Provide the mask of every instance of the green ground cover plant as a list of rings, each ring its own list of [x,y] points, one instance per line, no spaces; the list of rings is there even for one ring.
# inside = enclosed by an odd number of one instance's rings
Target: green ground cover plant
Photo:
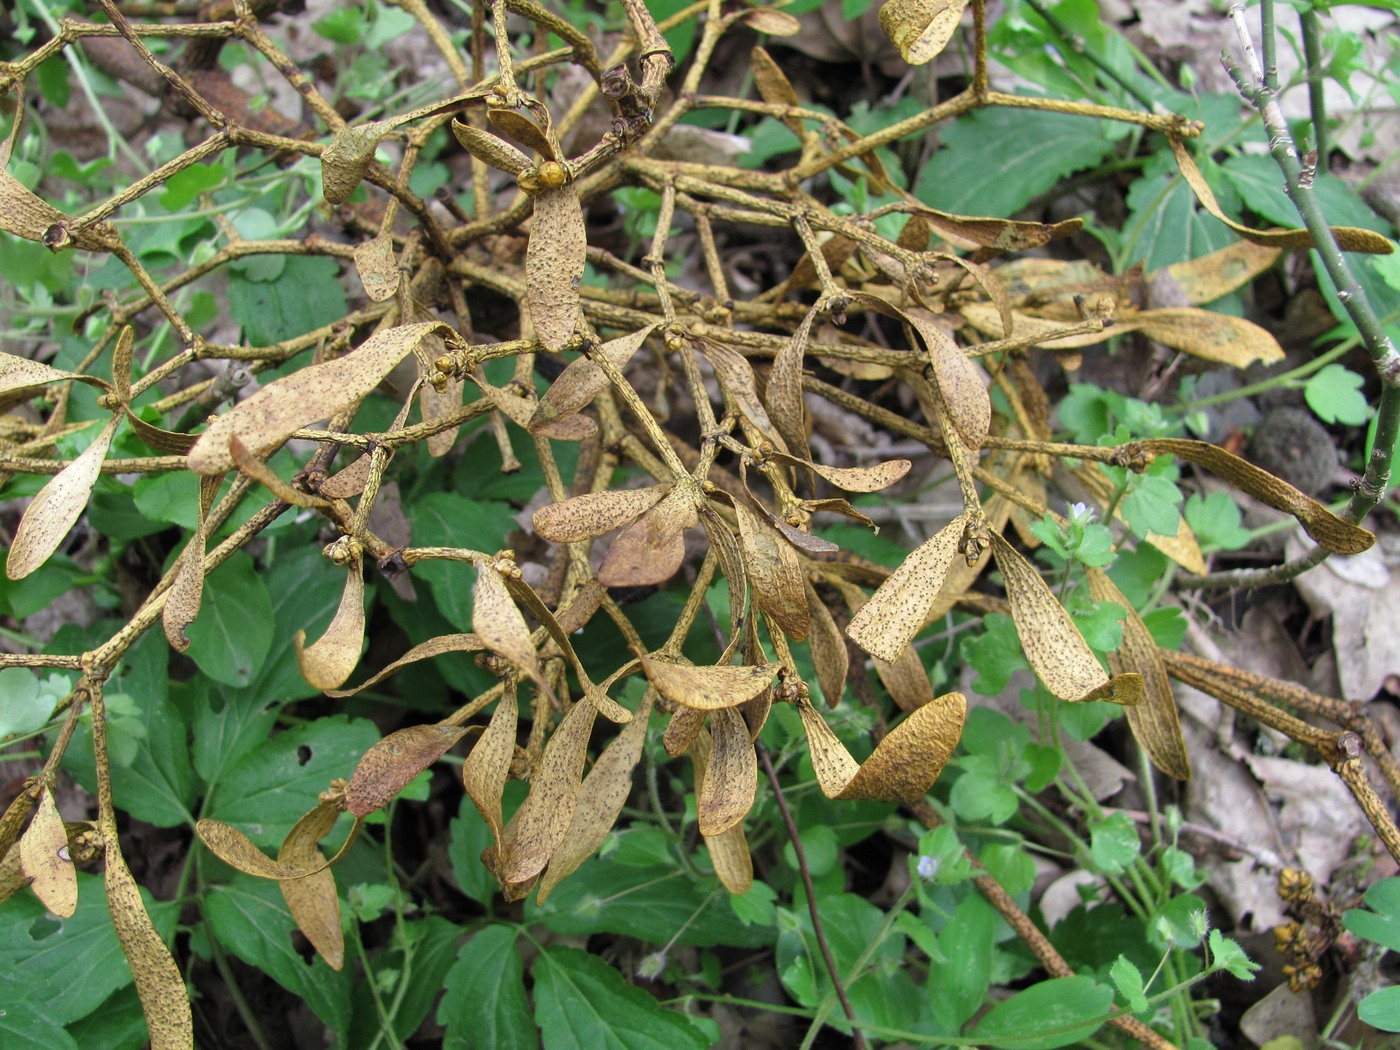
[[[0,1032],[26,1046],[590,1046],[1210,1046],[1263,961],[1233,936],[1178,798],[1199,764],[1173,689],[1203,691],[1306,760],[1331,767],[1373,828],[1352,884],[1318,887],[1301,852],[1265,864],[1292,919],[1278,928],[1274,984],[1335,992],[1318,1037],[1340,1046],[1399,1025],[1382,975],[1394,891],[1364,871],[1400,854],[1400,770],[1362,696],[1334,696],[1182,647],[1212,614],[1200,593],[1275,585],[1374,547],[1400,423],[1393,226],[1327,165],[1333,126],[1319,90],[1298,127],[1278,110],[1279,11],[1219,21],[1234,91],[1196,91],[1190,64],[1164,71],[1088,2],[1010,3],[991,25],[982,2],[562,4],[406,0],[300,11],[256,0],[92,6],[20,0],[0,67],[7,125],[0,161],[5,579],[0,584],[0,755],[14,782],[0,824]],[[1316,485],[1263,469],[1218,429],[1221,411],[1263,392],[1289,392],[1308,427],[1334,426],[1355,483],[1332,501],[1337,450]],[[879,27],[884,55],[856,67],[886,92],[824,89],[794,42],[835,13]],[[1303,91],[1362,71],[1361,41],[1329,27],[1330,4],[1296,7]],[[1254,299],[1283,277],[1315,292],[1329,319],[1307,361],[1290,359]],[[1090,741],[1137,764],[1134,808],[1091,784]],[[1043,874],[1077,872],[1073,903],[1048,917]],[[1250,563],[1260,541],[1297,527],[1298,553]],[[98,146],[65,140],[59,118],[77,108],[93,123]],[[1074,196],[1110,185],[1119,214]]]

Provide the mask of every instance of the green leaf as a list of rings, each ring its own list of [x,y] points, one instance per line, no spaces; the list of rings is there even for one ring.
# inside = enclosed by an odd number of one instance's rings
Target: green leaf
[[[259,671],[272,646],[274,623],[271,599],[266,584],[248,555],[238,552],[206,578],[200,614],[185,632],[191,643],[188,655],[215,681],[234,686],[246,686]]]
[[[4,698],[0,706],[0,738],[12,735],[27,734],[42,728],[47,722],[55,706],[54,698],[40,688],[40,681],[33,671],[23,668],[7,668],[0,671],[0,697]]]
[[[506,546],[506,535],[515,527],[514,510],[508,503],[470,499],[456,491],[430,492],[406,507],[414,545],[464,547],[492,553]],[[419,562],[414,569],[415,580],[424,580],[431,589],[438,607],[457,630],[468,631],[471,627],[472,584],[475,578],[473,569],[462,562]]]
[[[248,685],[248,689],[264,700],[283,701],[302,699],[318,695],[318,691],[303,679],[292,641],[297,630],[306,630],[308,639],[318,638],[331,620],[340,603],[346,572],[330,563],[315,545],[305,545],[279,556],[262,576],[269,582],[274,625],[272,649]]]
[[[498,891],[497,881],[480,859],[482,851],[493,844],[493,839],[489,828],[476,810],[469,797],[463,795],[458,815],[450,823],[449,857],[454,877],[460,890],[467,896],[484,905],[489,905]]]
[[[1008,893],[1014,895],[1029,891],[1034,883],[1036,873],[1035,864],[1030,853],[1022,844],[995,843],[983,848],[979,858],[982,863]]]
[[[1176,606],[1166,606],[1144,614],[1142,618],[1157,645],[1172,649],[1178,649],[1184,639],[1189,624],[1180,608]]]
[[[1358,936],[1379,944],[1393,951],[1400,952],[1400,877],[1389,877],[1376,883],[1366,891],[1365,902],[1371,911],[1356,908],[1344,912],[1343,921],[1346,929]]]
[[[1183,496],[1172,481],[1163,476],[1147,473],[1131,475],[1128,492],[1122,502],[1122,513],[1134,534],[1142,539],[1150,531],[1167,536],[1174,536],[1179,526],[1179,508]]]
[[[150,1038],[142,1007],[135,986],[131,984],[119,989],[88,1016],[67,1026],[67,1031],[77,1042],[80,1047],[101,1047],[105,1050],[141,1050],[149,1044]],[[52,1044],[35,1044],[44,1045],[46,1049]],[[62,1048],[68,1044],[58,1043]]]
[[[358,6],[347,6],[338,9],[312,23],[312,29],[319,35],[335,43],[348,46],[358,44],[366,28],[366,17],[364,9]]]
[[[238,761],[227,765],[219,782],[212,786],[204,815],[234,825],[264,849],[275,850],[296,821],[316,804],[316,795],[332,778],[348,776],[364,753],[382,737],[379,730],[370,720],[326,715],[313,722],[296,725],[261,743]],[[334,831],[329,840],[339,841]],[[342,818],[342,824],[348,827],[348,818]]]
[[[292,937],[295,925],[276,882],[235,873],[230,883],[209,885],[201,904],[212,936],[226,949],[269,976],[299,999],[342,1040],[350,1028],[352,968],[341,972],[334,971],[318,955],[309,966],[295,947]]]
[[[984,1001],[991,980],[993,950],[998,914],[980,895],[973,893],[963,898],[938,934],[938,942],[946,961],[930,962],[928,981],[930,1011],[943,1030],[955,1032],[976,1013]]]
[[[520,931],[505,925],[490,925],[476,934],[462,946],[461,952],[444,979],[444,993],[435,1018],[444,1027],[443,1046],[452,1050],[495,1050],[498,1046],[532,1050],[540,1044],[525,990],[522,959],[515,945]]]
[[[1120,874],[1140,855],[1141,846],[1136,827],[1128,817],[1121,813],[1115,813],[1091,825],[1091,850],[1096,869],[1107,874]]]
[[[202,193],[214,190],[223,185],[227,174],[223,166],[195,163],[171,176],[165,183],[165,188],[159,199],[160,206],[169,212],[177,212],[187,207]]]
[[[1123,999],[1134,1013],[1140,1013],[1147,1010],[1149,1005],[1145,996],[1142,974],[1134,964],[1125,956],[1120,954],[1110,969],[1110,976]]]
[[[922,169],[913,192],[931,207],[959,214],[1010,217],[1038,195],[1054,188],[1065,176],[1096,164],[1112,152],[1115,147],[1107,136],[1095,133],[1093,124],[1070,115],[1023,109],[998,107],[977,110],[955,121],[941,132],[942,148]]]
[[[1226,937],[1218,930],[1213,929],[1209,933],[1208,944],[1213,967],[1224,969],[1238,979],[1246,981],[1252,980],[1256,972],[1262,967],[1251,961],[1235,941]]]
[[[972,1033],[975,1041],[1006,1050],[1047,1050],[1084,1040],[1094,1033],[1104,1022],[1113,1004],[1113,990],[1087,977],[1050,978],[1016,994],[995,1006],[984,1016]]]
[[[773,888],[763,881],[755,879],[745,894],[729,894],[728,900],[734,915],[746,926],[771,926],[774,920],[777,895]]]
[[[1304,387],[1304,395],[1310,408],[1323,422],[1357,426],[1365,424],[1370,418],[1371,408],[1362,391],[1364,379],[1341,364],[1331,362],[1309,379]]]
[[[661,1006],[654,998],[641,989],[628,984],[618,972],[597,957],[575,948],[551,947],[542,951],[534,967],[535,989],[535,1016],[545,1046],[552,1050],[652,1050],[660,1046],[672,1050],[707,1050],[708,1040],[681,1015]]]
[[[1014,815],[1019,807],[1019,800],[1013,788],[1014,780],[1007,776],[1006,769],[987,756],[970,755],[956,761],[961,772],[950,791],[950,804],[961,820],[969,821],[989,821],[994,824],[1001,824]]]
[[[177,525],[186,530],[193,530],[197,524],[199,477],[190,471],[181,470],[139,477],[133,487],[133,498],[136,508],[149,519]]]
[[[1189,893],[1171,898],[1154,913],[1148,925],[1149,938],[1154,946],[1160,949],[1177,948],[1195,948],[1200,942],[1198,916],[1205,912],[1205,905],[1201,898]]]
[[[1163,150],[1150,160],[1128,190],[1126,201],[1129,213],[1121,234],[1121,243],[1126,246],[1119,270],[1141,261],[1148,271],[1200,257],[1233,243],[1237,236],[1222,223],[1199,209],[1193,192],[1179,173],[1170,152]],[[1206,157],[1198,156],[1196,161],[1218,195],[1224,193],[1221,203],[1227,212],[1234,208],[1234,200],[1227,184],[1214,173],[1215,165]]]
[[[405,1045],[419,1027],[439,995],[445,978],[458,955],[457,943],[463,929],[436,914],[425,918],[401,923],[396,931],[396,944],[406,945],[408,954],[400,947],[381,954],[375,960],[376,978],[381,981],[381,988],[392,988],[398,1003],[391,1028],[392,1038],[386,1039],[391,1045]],[[354,1031],[380,1030],[380,1022],[370,998],[359,988],[354,996],[352,1022]],[[401,993],[388,982],[404,979],[405,974],[410,978]]]
[[[345,293],[338,279],[339,267],[333,259],[309,256],[288,256],[278,280],[258,282],[236,272],[228,274],[229,316],[243,327],[246,340],[253,345],[262,346],[298,336],[344,317],[347,311]]]
[[[824,825],[818,825],[804,828],[800,831],[799,836],[810,874],[814,877],[819,877],[834,869],[839,858],[839,849],[834,830]],[[795,851],[790,841],[783,846],[783,856],[789,867],[795,871],[799,867]]]
[[[1238,550],[1248,545],[1252,538],[1251,532],[1242,526],[1242,515],[1238,506],[1228,493],[1216,490],[1203,498],[1198,494],[1193,494],[1188,498],[1184,512],[1188,524],[1192,529],[1203,551],[1226,550]]]
[[[1357,1007],[1357,1016],[1363,1022],[1382,1031],[1393,1032],[1400,1032],[1400,986],[1391,986],[1374,991],[1366,996]]]
[[[1115,602],[1107,601],[1101,602],[1091,601],[1086,603],[1077,603],[1070,609],[1074,622],[1089,645],[1096,653],[1107,653],[1116,650],[1122,642],[1122,621],[1127,611]]]
[[[971,688],[982,696],[995,696],[1006,688],[1014,671],[1028,668],[1022,653],[1020,641],[1011,617],[994,612],[984,617],[982,633],[972,637],[963,644],[963,657],[978,674]]]

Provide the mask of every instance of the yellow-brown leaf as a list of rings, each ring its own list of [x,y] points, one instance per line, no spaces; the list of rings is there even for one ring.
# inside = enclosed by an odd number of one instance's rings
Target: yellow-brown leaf
[[[739,529],[740,548],[748,573],[749,585],[760,609],[767,613],[789,637],[796,641],[805,640],[809,627],[809,614],[803,587],[804,575],[795,550],[766,520],[750,509],[741,498],[733,502]]]
[[[18,846],[21,870],[30,881],[31,889],[50,912],[62,918],[69,918],[75,913],[77,901],[77,883],[76,872],[71,859],[64,824],[49,789],[43,788],[34,815]]]
[[[376,684],[402,667],[415,662],[451,652],[469,652],[481,650],[484,646],[480,638],[473,632],[438,636],[413,647],[403,656],[393,662],[364,682],[352,689],[329,689],[324,691],[329,697],[341,698],[354,695],[364,689]]]
[[[353,816],[362,817],[383,807],[417,776],[435,762],[467,732],[465,727],[446,724],[426,724],[407,727],[389,734],[371,747],[357,765],[346,790],[346,808]]]
[[[670,486],[658,485],[639,489],[622,489],[588,493],[540,508],[532,517],[534,528],[540,536],[553,542],[567,543],[593,539],[636,519],[656,505],[669,492]]]
[[[490,829],[497,849],[501,847],[503,830],[502,795],[515,749],[518,708],[514,682],[508,679],[504,693],[485,731],[470,752],[463,766],[463,780],[465,789]]]
[[[736,708],[721,708],[710,713],[711,749],[705,775],[697,794],[697,812],[699,831],[707,837],[721,834],[740,822],[753,806],[757,785],[757,762],[755,750],[744,719]]]
[[[342,598],[336,613],[323,635],[309,647],[304,647],[306,633],[301,629],[295,634],[294,642],[301,673],[309,684],[321,691],[337,689],[345,683],[359,661],[365,630],[364,589],[362,556],[358,548],[352,546]]]
[[[344,960],[344,942],[340,905],[333,872],[326,866],[305,878],[279,881],[279,887],[296,924],[325,962],[335,971],[342,970]],[[324,801],[297,821],[282,843],[278,856],[279,863],[297,867],[316,867],[327,863],[317,844],[333,829],[340,813],[339,806]]]
[[[778,662],[743,666],[696,666],[643,657],[642,665],[647,677],[665,698],[685,707],[708,711],[737,706],[752,700],[770,686],[779,666]]]
[[[591,356],[583,355],[568,364],[541,398],[526,426],[532,433],[557,420],[573,415],[589,405],[609,384],[608,376]],[[603,354],[620,372],[657,326],[652,323],[639,330],[608,341],[589,353]]]
[[[526,299],[536,334],[546,349],[561,350],[573,335],[579,315],[580,287],[584,272],[586,252],[586,229],[577,188],[569,184],[539,193],[534,199],[534,215],[526,253]]]
[[[615,539],[597,572],[597,578],[605,587],[639,587],[663,583],[677,572],[685,556],[684,531],[697,525],[697,515],[694,496],[689,487],[678,487]]]
[[[887,0],[879,10],[879,22],[908,65],[920,65],[927,63],[943,51],[957,28],[968,0]]]
[[[847,634],[866,651],[888,662],[894,662],[925,624],[927,614],[937,598],[967,523],[966,514],[960,514],[912,552],[856,613],[847,629]]]

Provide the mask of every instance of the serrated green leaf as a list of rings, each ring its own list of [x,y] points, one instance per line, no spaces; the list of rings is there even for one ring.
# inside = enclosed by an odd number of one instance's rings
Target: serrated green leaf
[[[972,682],[972,690],[984,696],[995,696],[1007,687],[1013,672],[1019,669],[1029,670],[1022,653],[1020,641],[1011,618],[1001,614],[990,614],[984,618],[982,634],[972,637],[963,644],[963,657],[979,676]]]
[[[956,1031],[981,1008],[991,981],[998,913],[978,894],[970,894],[962,899],[938,934],[938,943],[947,961],[931,963],[929,967],[928,987],[940,989],[930,1002],[931,1013],[944,1031]]]
[[[522,960],[515,944],[520,931],[508,926],[491,924],[463,944],[459,955],[444,979],[444,994],[436,1015],[437,1022],[444,1025],[443,1046],[452,1050],[493,1050],[504,1047],[532,1050],[540,1044],[525,990]]]
[[[458,816],[451,821],[449,827],[450,840],[449,855],[454,877],[460,890],[467,896],[484,905],[490,904],[499,888],[493,875],[480,859],[482,851],[494,842],[489,828],[476,810],[469,797],[463,795]]]
[[[273,280],[255,281],[235,272],[229,274],[228,291],[229,316],[243,327],[246,339],[252,345],[262,346],[300,335],[344,317],[347,311],[345,294],[338,278],[339,267],[333,259],[315,256],[287,256],[281,273]]]
[[[1371,408],[1362,391],[1364,379],[1344,366],[1332,362],[1314,374],[1304,386],[1304,396],[1310,408],[1323,422],[1357,426],[1367,423],[1371,414]]]
[[[1141,971],[1125,956],[1120,954],[1111,967],[1109,974],[1120,994],[1133,1012],[1143,1012],[1149,1007],[1144,993],[1144,986]]]
[[[55,706],[54,699],[41,689],[39,680],[33,671],[25,668],[7,668],[0,671],[0,698],[4,699],[0,706],[0,738],[11,735],[27,734],[41,728],[47,721]]]
[[[643,989],[628,984],[617,971],[595,956],[574,948],[550,947],[542,952],[535,965],[535,1015],[545,1047],[555,1050],[653,1050],[656,1046],[673,1050],[706,1050],[709,1041],[681,1015],[662,1006]]]
[[[1242,526],[1242,515],[1238,505],[1226,492],[1214,491],[1203,498],[1198,494],[1193,494],[1188,498],[1184,511],[1187,523],[1191,528],[1203,552],[1218,550],[1238,550],[1248,545],[1252,538],[1251,532]]]
[[[1091,850],[1096,868],[1107,874],[1120,874],[1141,854],[1141,845],[1135,824],[1123,813],[1115,813],[1091,825]]]

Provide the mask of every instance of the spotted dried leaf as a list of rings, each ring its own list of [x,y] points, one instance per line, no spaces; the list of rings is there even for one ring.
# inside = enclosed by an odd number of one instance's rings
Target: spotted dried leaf
[[[326,866],[303,878],[279,881],[279,887],[296,924],[325,962],[335,971],[342,970],[344,960],[344,940],[339,898],[333,872]],[[278,862],[286,865],[311,868],[327,864],[318,844],[333,828],[341,811],[336,803],[321,801],[317,807],[300,818],[285,838],[279,850]]]
[[[529,117],[515,110],[499,108],[492,108],[487,111],[488,120],[500,130],[518,142],[537,152],[547,160],[559,161],[563,159],[552,138],[552,130],[541,126]]]
[[[982,447],[990,430],[991,402],[980,370],[957,346],[949,335],[936,325],[917,316],[910,316],[910,320],[922,338],[928,350],[937,390],[947,408],[949,419],[966,446],[975,451]]]
[[[1172,454],[1205,468],[1231,484],[1272,507],[1294,516],[1316,543],[1335,553],[1354,556],[1370,548],[1375,539],[1373,534],[1334,515],[1323,505],[1277,477],[1215,445],[1194,440],[1162,438],[1146,440],[1134,444],[1150,454]]]
[[[899,51],[903,59],[910,65],[923,65],[943,51],[957,28],[968,0],[888,0],[879,10],[880,25]]]
[[[797,35],[801,30],[801,23],[797,18],[786,12],[768,8],[751,8],[741,12],[738,18],[755,31],[769,36],[784,37]]]
[[[703,728],[705,720],[708,716],[706,711],[682,706],[674,709],[663,736],[663,745],[668,755],[674,758],[686,753],[694,746]]]
[[[523,883],[536,877],[545,867],[571,825],[579,796],[589,737],[596,720],[597,708],[585,699],[572,707],[552,734],[538,763],[532,772],[530,793],[504,830],[499,873],[503,883]]]
[[[472,627],[484,645],[509,661],[548,692],[548,687],[541,671],[531,633],[522,614],[512,599],[506,586],[494,564],[486,558],[478,557],[473,560],[477,570],[477,577],[473,590]]]
[[[642,663],[646,676],[665,698],[686,707],[709,711],[741,705],[753,699],[770,686],[779,666],[776,662],[757,665],[733,666],[697,666],[644,657]]]
[[[1270,363],[1282,360],[1284,353],[1277,340],[1268,331],[1244,319],[1187,307],[1141,311],[1131,318],[1133,327],[1161,343],[1205,360],[1226,364],[1236,368],[1244,368],[1255,362]]]
[[[430,384],[425,384],[420,391],[420,402],[423,420],[427,422],[451,417],[463,407],[464,381],[458,377],[450,377],[440,390]],[[425,442],[429,454],[435,458],[443,456],[455,446],[460,427],[453,427],[431,434]]]
[[[25,888],[29,884],[29,880],[22,871],[19,851],[11,848],[0,857],[0,906]]]
[[[369,453],[360,456],[328,478],[320,486],[318,490],[319,494],[332,499],[348,499],[360,494],[367,484],[372,466],[372,457]]]
[[[574,414],[541,424],[536,422],[538,403],[509,391],[496,388],[487,383],[479,373],[472,378],[492,402],[513,422],[527,429],[534,423],[533,434],[542,437],[573,441],[586,440],[597,434],[597,425],[593,420],[585,416]]]
[[[735,500],[734,505],[739,531],[740,548],[748,573],[749,586],[760,608],[771,617],[786,634],[797,642],[806,639],[809,627],[809,615],[803,587],[804,574],[795,550],[765,519],[755,512],[742,500]]]
[[[63,822],[50,791],[43,787],[31,823],[19,842],[18,849],[22,873],[30,880],[31,889],[50,912],[62,918],[69,918],[75,913],[77,901],[77,881],[75,868],[69,855],[68,841]]]
[[[789,449],[801,462],[811,459],[806,430],[806,414],[802,388],[803,363],[817,309],[815,305],[807,312],[799,326],[774,357],[766,392],[766,406],[771,419]]]
[[[190,644],[184,630],[196,619],[202,605],[202,591],[205,574],[204,560],[207,541],[207,519],[215,497],[223,479],[219,476],[200,476],[195,531],[180,558],[178,571],[169,591],[162,612],[162,628],[169,644],[179,652],[185,652]]]
[[[1176,294],[1189,305],[1199,305],[1213,301],[1239,288],[1272,266],[1282,252],[1282,248],[1258,245],[1247,241],[1240,241],[1201,257],[1172,265],[1147,275],[1148,287],[1157,288],[1157,280],[1164,274],[1173,282]]]
[[[464,788],[490,829],[497,851],[501,848],[503,827],[502,796],[516,745],[516,730],[518,719],[518,706],[514,682],[507,681],[504,693],[485,731],[475,744],[463,765]]]
[[[658,325],[650,324],[639,330],[603,343],[568,364],[541,398],[527,427],[533,434],[544,426],[577,413],[590,404],[609,384],[608,376],[591,355],[601,352],[620,373]]]
[[[913,646],[906,646],[895,661],[889,662],[872,656],[872,663],[881,682],[897,705],[904,711],[913,711],[935,699],[929,675],[921,661],[918,653]]]
[[[353,253],[353,257],[357,272],[369,298],[376,302],[386,301],[395,295],[399,286],[399,269],[394,253],[392,238],[387,232],[382,232],[373,238],[356,246]]]
[[[1017,337],[1033,339],[1032,345],[1052,349],[1070,349],[1086,347],[1106,341],[1109,337],[1136,330],[1137,326],[1131,318],[1120,317],[1112,327],[1100,327],[1091,332],[1065,335],[1065,330],[1072,326],[1070,322],[1047,319],[1018,309],[1013,311],[1014,327]],[[958,310],[970,324],[980,331],[997,339],[1006,338],[1005,326],[995,306],[987,303],[967,303]]]
[[[415,725],[393,732],[372,746],[358,763],[346,790],[346,808],[354,816],[364,816],[383,807],[420,773],[434,763],[466,733],[466,727],[444,724]]]
[[[753,868],[752,859],[742,824],[737,824],[718,836],[706,836],[705,840],[716,876],[728,892],[735,895],[743,895],[751,888],[753,881]]]
[[[828,608],[809,581],[804,581],[810,620],[808,643],[818,684],[829,707],[835,707],[844,692],[849,666],[849,654],[846,643]]]
[[[365,622],[363,566],[361,552],[352,546],[342,598],[336,613],[323,635],[309,647],[305,646],[306,631],[300,629],[293,638],[301,673],[309,684],[321,691],[337,689],[347,680],[359,661],[364,638]]]
[[[542,905],[556,885],[575,870],[602,845],[631,793],[633,773],[640,758],[652,707],[651,694],[649,690],[630,722],[604,750],[583,780],[572,819],[558,847],[552,854],[539,886],[537,902]]]
[[[11,543],[5,573],[12,580],[22,579],[44,564],[62,542],[85,508],[114,436],[120,416],[113,416],[87,448],[45,484],[26,509]]]
[[[1191,775],[1189,759],[1167,670],[1154,639],[1141,617],[1102,569],[1086,568],[1086,575],[1090,596],[1094,601],[1115,603],[1125,611],[1122,642],[1118,649],[1108,654],[1109,667],[1117,674],[1135,672],[1143,678],[1143,697],[1141,702],[1125,709],[1126,719],[1133,735],[1157,768],[1174,779],[1189,780]]]
[[[485,648],[481,640],[475,633],[455,633],[436,637],[412,647],[407,653],[384,668],[369,679],[352,689],[325,689],[326,696],[337,698],[352,696],[378,683],[406,665],[451,652],[475,652]]]
[[[115,843],[109,841],[105,853],[104,889],[117,937],[131,970],[151,1038],[151,1050],[189,1050],[194,1044],[192,1015],[183,978],[172,956],[149,918],[136,883]]]
[[[451,128],[460,145],[475,157],[491,166],[515,176],[519,175],[530,167],[530,160],[523,152],[495,135],[480,129],[475,128],[455,117],[451,123]]]
[[[256,877],[278,880],[305,878],[328,866],[328,862],[321,861],[293,864],[276,861],[269,857],[244,834],[232,826],[217,820],[203,819],[196,823],[197,834],[207,847],[224,862],[242,872]]]
[[[910,802],[920,799],[934,783],[959,741],[966,716],[966,700],[962,693],[950,692],[917,709],[883,738],[863,765],[856,762],[809,701],[802,697],[796,702],[807,736],[814,768],[820,788],[828,798],[847,800],[877,800]]]
[[[539,509],[532,516],[533,527],[540,536],[553,542],[568,543],[592,539],[635,520],[656,505],[670,490],[670,485],[657,485],[639,489],[608,490],[580,495]]]
[[[698,521],[694,493],[687,487],[677,487],[614,540],[597,572],[597,580],[607,587],[638,587],[660,584],[671,578],[680,567],[685,555],[684,531],[695,526]]]
[[[561,187],[544,191],[534,197],[534,215],[526,253],[526,300],[536,335],[548,350],[561,350],[573,336],[579,315],[580,287],[584,272],[587,245],[585,224],[577,188],[571,182]]]
[[[720,708],[710,713],[711,749],[705,774],[697,793],[697,814],[699,829],[706,837],[718,835],[739,823],[752,807],[757,787],[757,758],[744,718],[735,708]]]
[[[107,389],[107,384],[96,377],[70,372],[11,354],[0,352],[0,394],[11,394],[17,392],[33,393],[50,384],[75,380],[103,389]]]
[[[306,508],[324,508],[331,505],[326,499],[297,490],[278,476],[266,462],[252,455],[236,433],[228,439],[230,453],[239,471],[268,489],[275,497],[291,505]]]
[[[789,451],[758,396],[755,378],[752,367],[744,356],[728,346],[711,340],[704,340],[703,349],[727,398],[749,421],[752,425],[772,441],[783,452]]]
[[[321,155],[321,164],[324,196],[327,202],[337,207],[345,203],[363,179],[373,159],[379,143],[403,122],[403,118],[395,118],[354,126],[347,126],[336,133]]]
[[[838,468],[802,461],[793,456],[787,456],[777,453],[774,458],[787,464],[811,469],[835,486],[846,491],[865,493],[880,491],[902,479],[911,469],[911,461],[902,459],[884,461],[867,467]]]
[[[1076,218],[1048,224],[991,217],[957,215],[926,207],[911,208],[911,221],[917,217],[944,238],[963,248],[972,247],[988,248],[998,252],[1025,251],[1075,234],[1083,227],[1083,220]],[[926,236],[916,250],[924,250],[927,244]]]
[[[0,170],[0,230],[36,242],[45,242],[46,236],[55,226],[66,227],[73,222],[71,218],[45,202],[7,171]]]
[[[1306,249],[1315,247],[1312,235],[1305,229],[1260,231],[1236,222],[1225,215],[1211,189],[1182,140],[1169,134],[1168,139],[1182,174],[1200,203],[1210,214],[1249,241],[1257,244],[1290,249]],[[1394,251],[1394,246],[1386,237],[1373,231],[1354,227],[1331,227],[1333,235],[1342,250],[1387,255]]]
[[[230,438],[237,434],[255,457],[264,459],[298,429],[356,404],[376,388],[390,372],[429,335],[441,334],[452,348],[466,349],[462,339],[448,326],[438,322],[423,322],[384,330],[342,357],[303,368],[272,383],[215,420],[189,453],[189,467],[201,474],[220,474],[235,468],[229,445]]]
[[[966,514],[960,514],[912,552],[856,613],[847,629],[848,636],[869,653],[888,662],[894,662],[924,626],[928,612],[938,596],[967,524]]]

